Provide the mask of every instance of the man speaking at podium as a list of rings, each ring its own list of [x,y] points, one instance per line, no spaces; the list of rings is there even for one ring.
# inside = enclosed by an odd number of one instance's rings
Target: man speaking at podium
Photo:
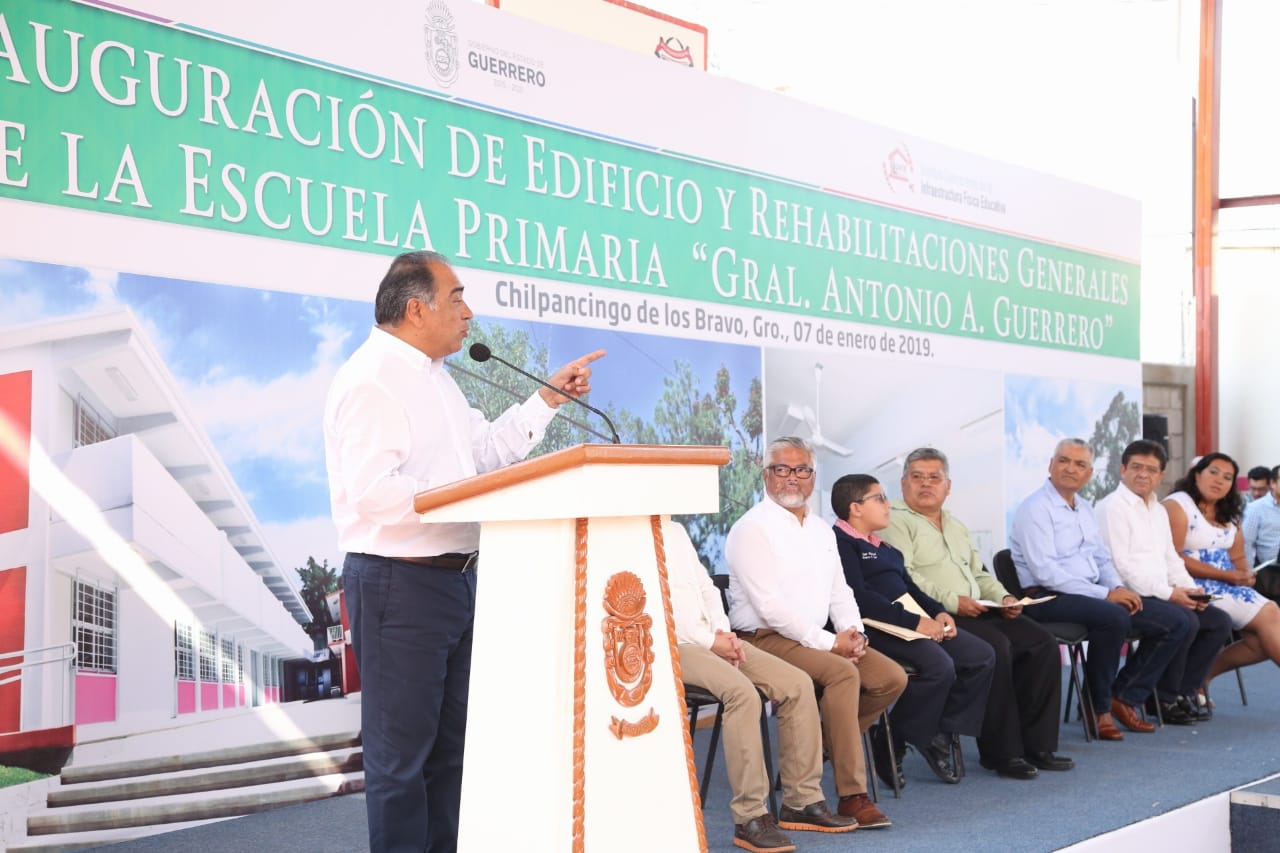
[[[424,251],[398,255],[383,278],[375,298],[375,325],[368,338],[338,371],[327,395],[324,418],[326,460],[333,517],[345,556],[343,581],[355,655],[362,684],[362,737],[370,847],[374,853],[451,853],[456,850],[480,525],[468,523],[422,524],[413,509],[414,494],[518,461],[540,442],[559,405],[590,390],[590,363],[606,354],[600,349],[564,365],[547,380],[562,395],[546,387],[490,422],[468,405],[442,360],[461,349],[473,315],[463,298],[463,287],[443,255]]]

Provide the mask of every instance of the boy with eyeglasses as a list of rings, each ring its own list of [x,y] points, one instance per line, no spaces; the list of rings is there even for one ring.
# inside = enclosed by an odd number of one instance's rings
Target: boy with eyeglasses
[[[902,785],[901,758],[908,743],[915,747],[935,775],[944,783],[957,784],[961,776],[952,759],[953,735],[979,735],[996,659],[991,646],[968,632],[958,630],[954,619],[939,602],[923,592],[908,574],[901,552],[875,535],[890,524],[889,500],[878,480],[866,473],[841,476],[831,488],[831,505],[838,518],[834,531],[845,577],[862,612],[885,626],[869,628],[872,642],[889,657],[914,671],[906,690],[889,715],[893,733],[892,744],[879,727],[873,734],[876,770],[887,783]],[[902,637],[894,628],[913,632],[924,637]],[[1037,773],[1027,764],[1028,779]]]

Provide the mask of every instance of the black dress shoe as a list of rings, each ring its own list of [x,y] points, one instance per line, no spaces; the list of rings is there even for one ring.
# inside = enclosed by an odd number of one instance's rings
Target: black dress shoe
[[[1178,706],[1185,712],[1197,721],[1207,721],[1212,719],[1213,713],[1208,705],[1200,706],[1194,697],[1180,696],[1177,700]]]
[[[1191,726],[1196,724],[1199,720],[1199,716],[1191,713],[1177,701],[1169,702],[1160,701],[1160,718],[1166,724]]]
[[[952,762],[951,751],[951,739],[949,735],[940,733],[935,735],[928,745],[920,750],[922,756],[935,775],[944,783],[953,784],[959,783],[960,778]]]
[[[1161,720],[1164,724],[1177,725],[1193,725],[1200,720],[1198,714],[1192,712],[1188,703],[1182,697],[1178,697],[1171,701],[1159,700],[1157,713],[1157,700],[1153,697],[1149,697],[1145,703],[1145,711],[1149,718]]]
[[[981,765],[986,769],[992,770],[1002,777],[1021,780],[1028,780],[1036,778],[1038,774],[1036,767],[1021,757],[1015,757],[1005,760],[989,762],[985,760],[980,761]]]
[[[902,767],[902,761],[905,754],[905,747],[898,747],[889,743],[889,739],[884,726],[876,723],[869,731],[875,771],[884,784],[894,787],[895,775],[897,780],[896,788],[900,790],[905,787],[906,782]]]
[[[1026,757],[1027,762],[1041,770],[1052,771],[1067,771],[1074,768],[1074,762],[1070,757],[1056,755],[1052,752],[1029,752]]]

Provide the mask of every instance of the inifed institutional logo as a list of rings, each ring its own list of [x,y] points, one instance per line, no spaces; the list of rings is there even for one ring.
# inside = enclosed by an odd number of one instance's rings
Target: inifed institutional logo
[[[690,49],[676,35],[664,38],[659,37],[654,52],[655,57],[689,67],[694,67],[694,62]]]
[[[458,50],[458,40],[454,18],[447,4],[438,0],[434,0],[426,6],[424,30],[426,57],[431,75],[440,85],[447,88],[455,82],[459,73]]]
[[[900,191],[916,192],[916,170],[908,148],[903,142],[890,151],[883,162],[882,166],[885,180],[890,190],[896,193]]]

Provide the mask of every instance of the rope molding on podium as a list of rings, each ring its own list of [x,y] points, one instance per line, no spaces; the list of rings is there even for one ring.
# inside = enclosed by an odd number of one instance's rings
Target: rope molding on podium
[[[588,518],[576,518],[575,525],[574,643],[573,735],[573,772],[572,853],[584,853],[585,783],[585,687],[587,562]],[[661,516],[649,516],[667,637],[678,704],[683,707],[684,697],[682,670],[679,660],[677,639],[671,607],[664,541],[661,529]],[[700,853],[707,853],[708,849],[699,794],[691,731],[682,724],[688,779]]]
[[[674,623],[666,563],[665,546],[661,528],[661,517],[653,514],[650,518],[664,616],[675,683],[675,688],[679,706],[683,707],[685,703],[682,671],[678,650],[678,643]],[[690,728],[684,725],[680,716],[685,749],[689,783],[700,853],[707,853],[708,849],[700,799],[697,772],[692,743],[692,734]]]
[[[584,853],[584,820],[585,708],[586,604],[587,574],[587,536],[588,522],[586,518],[576,518],[575,569],[574,654],[573,720],[574,727],[572,748],[573,758],[572,853]]]

